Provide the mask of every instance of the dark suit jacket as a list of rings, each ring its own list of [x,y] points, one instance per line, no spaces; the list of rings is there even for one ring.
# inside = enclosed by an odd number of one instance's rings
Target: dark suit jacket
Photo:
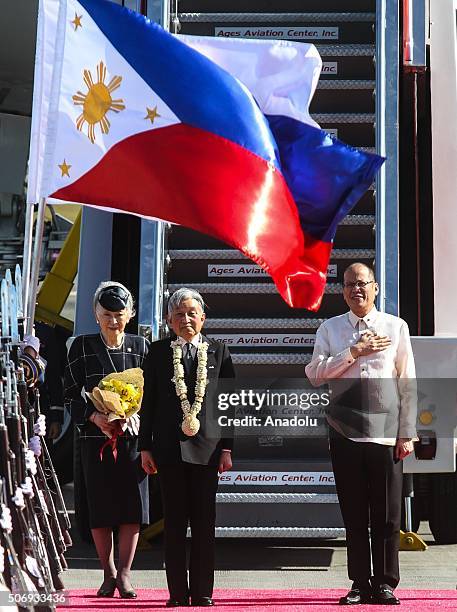
[[[138,446],[139,450],[150,450],[158,465],[170,465],[182,462],[205,465],[218,465],[221,449],[232,449],[233,438],[221,438],[221,431],[213,427],[217,416],[211,397],[220,378],[234,378],[234,370],[228,349],[225,344],[203,337],[203,341],[209,342],[207,367],[209,383],[201,411],[198,417],[200,421],[200,429],[196,436],[188,437],[182,433],[181,426],[183,415],[179,398],[177,397],[174,384],[171,380],[174,374],[173,370],[171,338],[152,343],[147,357],[143,365],[145,381],[144,393],[140,417],[140,426]],[[193,371],[185,377],[188,390],[188,399],[192,404],[194,397],[197,359],[195,359]]]

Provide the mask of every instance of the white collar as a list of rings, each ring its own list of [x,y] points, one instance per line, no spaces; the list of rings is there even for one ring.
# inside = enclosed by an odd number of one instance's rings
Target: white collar
[[[190,342],[192,345],[197,346],[201,341],[201,333],[199,333],[195,336],[194,336]],[[189,342],[183,338],[179,336],[177,338],[177,342],[182,346],[183,346]]]
[[[360,320],[363,320],[366,324],[368,326],[372,325],[377,318],[378,312],[374,305],[373,308],[362,318],[359,317],[351,311],[349,311],[348,316],[349,320],[353,327],[357,327],[356,326]]]

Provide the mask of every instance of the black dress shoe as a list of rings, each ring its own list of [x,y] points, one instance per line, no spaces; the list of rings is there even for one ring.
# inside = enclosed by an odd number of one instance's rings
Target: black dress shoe
[[[388,585],[381,585],[373,589],[373,594],[372,599],[373,603],[383,605],[400,605],[400,600],[394,595],[392,587]]]
[[[188,598],[178,599],[170,598],[166,603],[166,607],[187,607],[189,606],[189,602]]]
[[[115,583],[118,591],[121,598],[126,599],[136,599],[137,597],[137,593],[132,588],[128,589],[119,583]]]
[[[192,606],[204,607],[208,607],[216,605],[215,604],[213,599],[209,597],[200,597],[198,598],[192,598]]]
[[[372,603],[372,599],[371,590],[363,589],[353,586],[349,592],[345,596],[340,598],[339,603],[341,605],[354,605]]]
[[[107,598],[114,597],[116,586],[116,578],[111,577],[104,580],[102,584],[98,590],[96,596],[101,597]]]

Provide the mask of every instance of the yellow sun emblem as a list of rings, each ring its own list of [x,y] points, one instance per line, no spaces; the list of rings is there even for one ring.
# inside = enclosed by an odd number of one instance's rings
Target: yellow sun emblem
[[[102,60],[97,67],[97,82],[94,83],[90,70],[84,70],[84,81],[88,89],[86,95],[79,91],[72,98],[75,105],[82,105],[83,109],[82,114],[76,119],[76,127],[80,132],[87,121],[88,126],[87,133],[91,142],[95,143],[95,125],[99,122],[102,133],[107,134],[109,131],[110,123],[106,116],[108,111],[113,111],[117,113],[125,109],[125,106],[122,99],[112,99],[111,93],[120,86],[122,79],[120,76],[114,76],[108,84],[105,84],[106,72],[106,67]]]

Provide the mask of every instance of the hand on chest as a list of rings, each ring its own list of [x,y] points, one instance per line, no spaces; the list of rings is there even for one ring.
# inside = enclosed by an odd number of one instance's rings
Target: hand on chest
[[[392,362],[397,354],[399,338],[395,330],[389,329],[382,325],[360,328],[354,327],[347,328],[344,333],[334,334],[330,341],[330,354],[335,356],[362,341],[371,338],[387,338],[391,341],[389,345],[381,350],[375,350],[363,355],[363,359],[370,363],[376,364],[377,363]]]

